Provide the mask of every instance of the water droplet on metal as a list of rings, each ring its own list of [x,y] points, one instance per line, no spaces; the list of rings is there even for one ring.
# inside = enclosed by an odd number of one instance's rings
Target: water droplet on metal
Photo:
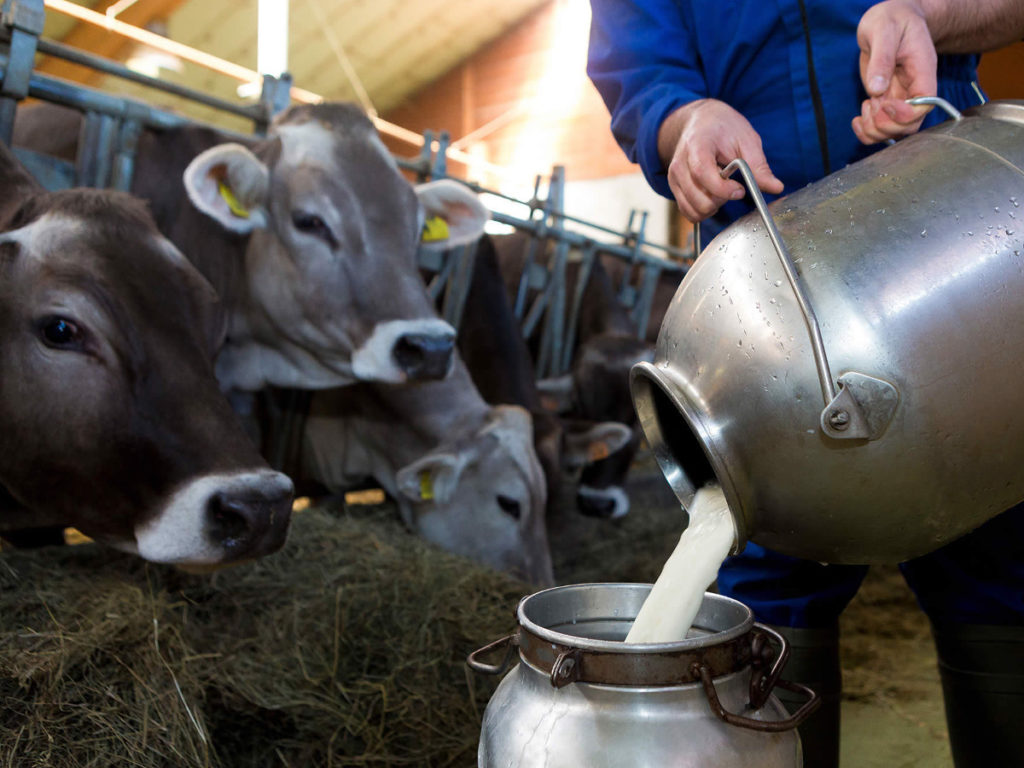
[[[781,286],[782,285],[782,281],[781,280],[778,280],[774,281],[774,286],[777,287]]]
[[[922,230],[920,234],[921,237],[926,237],[927,235],[927,230],[925,229],[926,230]]]

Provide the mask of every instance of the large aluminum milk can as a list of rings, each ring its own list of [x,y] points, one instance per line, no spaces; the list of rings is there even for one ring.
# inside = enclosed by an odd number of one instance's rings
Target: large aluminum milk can
[[[758,210],[734,223],[710,243],[680,285],[663,321],[654,362],[634,366],[630,382],[641,425],[667,480],[684,507],[690,504],[696,488],[713,479],[722,486],[736,522],[740,547],[749,539],[786,554],[835,563],[897,562],[933,551],[1024,499],[1024,125],[1024,101],[987,103],[938,126],[910,137],[767,206],[753,188]],[[750,189],[749,169],[736,160],[723,173],[740,169]]]
[[[805,686],[778,680],[789,651],[782,636],[754,621],[750,609],[735,600],[707,593],[690,636],[683,642],[659,644],[627,644],[623,641],[651,587],[643,584],[587,584],[558,587],[533,594],[519,603],[517,632],[471,654],[468,663],[477,673],[501,674],[518,650],[519,664],[503,679],[485,709],[477,761],[480,768],[623,768],[627,766],[657,766],[663,768],[793,768],[803,765],[796,726],[816,709],[820,699]],[[777,685],[805,693],[809,700],[791,717],[771,691]],[[505,661],[488,665],[483,656],[505,649]]]

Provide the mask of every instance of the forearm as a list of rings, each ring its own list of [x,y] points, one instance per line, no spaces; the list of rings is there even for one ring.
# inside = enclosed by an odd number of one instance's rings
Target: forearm
[[[993,49],[1021,40],[1024,36],[1024,0],[917,0],[923,10],[937,53],[975,53]]]

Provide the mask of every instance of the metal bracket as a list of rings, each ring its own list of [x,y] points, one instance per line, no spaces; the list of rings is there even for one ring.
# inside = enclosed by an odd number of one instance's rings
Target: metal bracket
[[[891,419],[899,400],[898,392],[893,385],[880,379],[854,372],[843,374],[838,381],[838,388],[832,377],[820,328],[813,307],[800,282],[795,265],[784,243],[748,165],[744,160],[736,158],[721,171],[722,178],[727,178],[739,169],[765,226],[796,299],[809,334],[825,405],[820,418],[822,428],[826,435],[836,439],[876,439],[881,436]]]
[[[36,52],[38,38],[42,31],[45,19],[45,13],[42,0],[3,0],[0,10],[0,26],[9,35],[7,68],[0,80],[0,141],[9,144],[12,136],[16,103],[27,96]]]
[[[875,440],[881,437],[890,423],[899,402],[899,391],[891,384],[878,378],[855,372],[848,372],[841,375],[838,380],[840,389],[834,398],[821,412],[820,422],[822,429],[830,438],[849,440],[858,439]]]

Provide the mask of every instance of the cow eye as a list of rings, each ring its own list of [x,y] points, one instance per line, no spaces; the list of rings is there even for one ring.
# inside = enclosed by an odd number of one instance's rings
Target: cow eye
[[[497,501],[500,508],[507,514],[517,520],[519,520],[521,516],[521,510],[520,503],[515,499],[511,497],[499,494],[497,497]]]
[[[74,322],[62,317],[52,317],[43,321],[40,331],[44,341],[48,346],[56,348],[73,348],[80,344],[82,333]]]
[[[292,214],[292,221],[293,225],[297,230],[306,234],[320,238],[332,246],[336,245],[336,241],[330,229],[321,217],[317,215],[301,211],[294,211]]]

